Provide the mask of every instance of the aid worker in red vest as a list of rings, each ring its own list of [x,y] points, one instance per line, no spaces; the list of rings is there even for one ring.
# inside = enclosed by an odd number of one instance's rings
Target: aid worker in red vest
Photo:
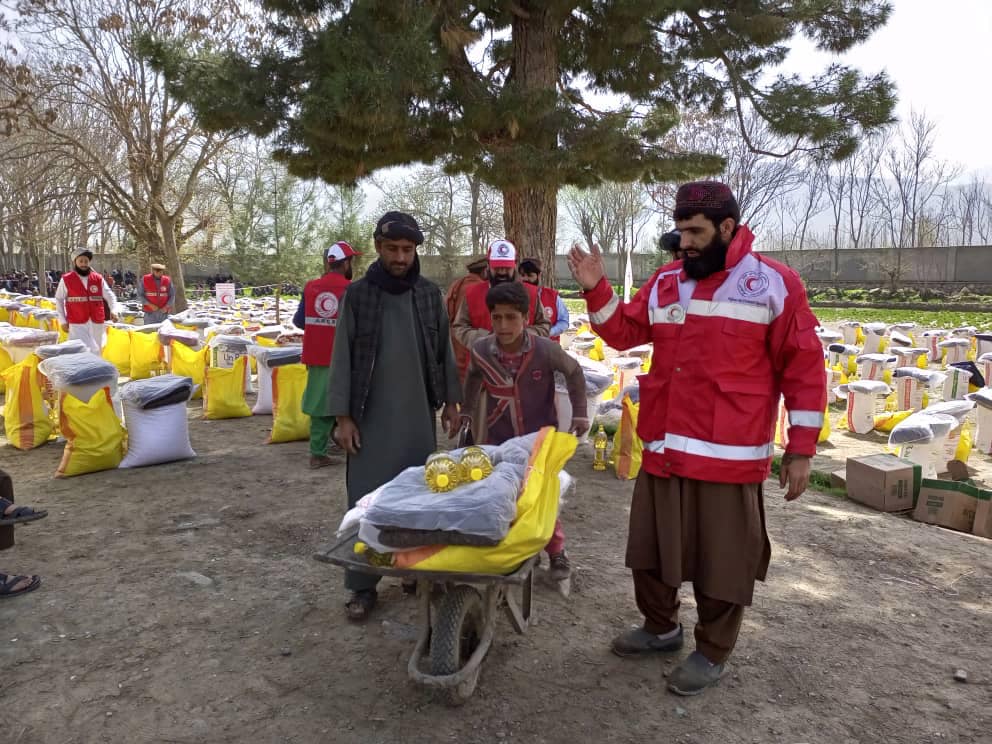
[[[100,355],[104,338],[104,325],[107,320],[104,303],[111,309],[110,320],[117,322],[115,310],[117,299],[101,275],[91,269],[90,264],[93,254],[87,248],[79,248],[72,253],[73,270],[63,275],[55,292],[56,309],[61,329],[67,333],[70,340],[77,339],[83,341],[93,354]]]
[[[164,322],[173,309],[174,303],[175,291],[170,278],[165,273],[166,267],[160,263],[152,263],[150,267],[151,272],[143,276],[137,291],[139,300],[142,304],[145,325]]]
[[[475,284],[468,288],[451,326],[452,341],[469,350],[477,340],[491,334],[492,328],[490,312],[485,298],[490,287],[506,282],[521,281],[517,271],[518,255],[516,246],[508,240],[498,238],[490,244],[487,251],[489,267],[489,281]],[[550,325],[542,312],[535,312],[539,304],[537,287],[524,283],[529,299],[528,325],[540,336],[549,336]],[[486,420],[486,395],[482,394],[472,418],[477,427]],[[486,432],[472,431],[472,440],[478,442],[485,441]]]
[[[560,344],[560,336],[569,328],[569,315],[568,310],[557,291],[550,287],[540,285],[543,266],[541,260],[535,257],[529,257],[522,260],[519,269],[522,281],[527,284],[537,287],[539,293],[541,308],[550,326],[550,339]]]
[[[468,289],[475,284],[488,284],[489,274],[489,265],[487,257],[479,257],[466,264],[467,274],[452,283],[445,295],[445,305],[450,319],[456,318],[458,310]],[[457,342],[452,332],[451,340],[460,379],[463,384],[469,363],[469,352]]]
[[[294,325],[304,330],[302,361],[308,368],[308,378],[302,401],[302,410],[311,417],[310,452],[310,469],[321,468],[341,461],[328,455],[329,443],[337,453],[341,450],[329,440],[335,425],[335,418],[328,413],[329,369],[338,320],[340,303],[353,275],[353,256],[361,255],[346,242],[340,241],[328,247],[324,254],[325,272],[320,278],[309,281],[305,286],[300,304],[293,319]]]

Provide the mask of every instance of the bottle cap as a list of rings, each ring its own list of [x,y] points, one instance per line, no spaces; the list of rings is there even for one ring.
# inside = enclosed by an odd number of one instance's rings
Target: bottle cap
[[[470,472],[470,476],[471,480],[476,481],[482,480],[483,476],[483,472],[481,468],[477,467],[473,467]]]
[[[439,474],[436,479],[436,482],[439,487],[444,488],[448,486],[449,482],[449,477],[445,474]]]

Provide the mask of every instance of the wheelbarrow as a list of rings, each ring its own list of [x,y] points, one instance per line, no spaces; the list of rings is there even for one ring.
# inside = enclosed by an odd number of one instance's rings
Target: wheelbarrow
[[[531,618],[535,572],[538,556],[532,556],[511,573],[504,575],[415,570],[372,565],[361,555],[354,552],[357,535],[357,527],[327,549],[314,555],[316,560],[359,572],[383,576],[392,576],[416,582],[419,620],[418,638],[408,664],[408,675],[414,682],[438,691],[449,705],[460,705],[471,697],[477,685],[482,663],[494,640],[499,609],[504,609],[516,633],[526,633]]]

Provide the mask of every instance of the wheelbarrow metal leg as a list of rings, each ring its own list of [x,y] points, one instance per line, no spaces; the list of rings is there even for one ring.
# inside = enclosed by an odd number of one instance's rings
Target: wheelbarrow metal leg
[[[522,634],[526,632],[532,616],[534,578],[534,571],[532,567],[527,577],[521,585],[521,595],[519,605],[513,592],[507,587],[505,594],[505,608],[509,619],[517,633]]]

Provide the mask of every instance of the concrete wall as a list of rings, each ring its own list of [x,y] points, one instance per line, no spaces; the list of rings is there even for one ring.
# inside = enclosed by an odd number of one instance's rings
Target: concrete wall
[[[992,246],[953,246],[930,248],[908,248],[901,251],[902,268],[900,277],[904,282],[923,283],[953,282],[992,285]],[[839,268],[837,276],[833,275],[834,252],[829,250],[813,250],[780,252],[770,251],[762,253],[795,268],[806,280],[827,281],[835,278],[843,282],[862,282],[868,285],[881,285],[891,280],[887,271],[896,264],[897,252],[891,249],[839,250]],[[421,256],[422,273],[442,285],[463,274],[465,259],[448,264],[439,256]],[[218,274],[226,275],[230,272],[223,260],[196,260],[186,264],[184,268],[186,278],[193,282]],[[140,274],[138,262],[128,257],[107,254],[96,256],[94,266],[103,273],[118,268]],[[650,277],[656,267],[656,255],[651,253],[633,255],[633,270],[635,285]],[[622,283],[622,264],[618,255],[605,256],[609,278],[615,283]],[[560,283],[572,284],[566,256],[560,254],[556,259],[556,273]],[[19,267],[21,257],[14,255],[15,262]]]
[[[901,273],[897,276],[904,282],[926,283],[959,282],[981,284],[992,284],[992,246],[953,246],[928,248],[909,248],[897,251],[891,249],[879,250],[840,250],[837,277],[833,276],[834,252],[829,250],[774,252],[763,252],[768,256],[792,266],[806,279],[825,281],[835,278],[845,282],[884,283],[889,281],[901,254]]]

